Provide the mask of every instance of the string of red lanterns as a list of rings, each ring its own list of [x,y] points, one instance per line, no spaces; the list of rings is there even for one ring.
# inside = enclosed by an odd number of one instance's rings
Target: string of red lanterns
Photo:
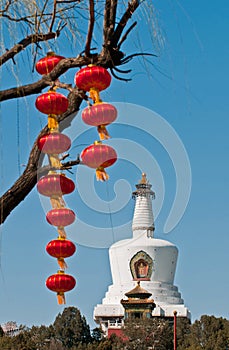
[[[65,259],[73,255],[76,250],[74,243],[67,239],[65,226],[70,225],[75,221],[75,213],[70,209],[66,207],[63,195],[69,194],[73,192],[75,188],[74,182],[62,173],[58,173],[61,169],[60,154],[67,151],[71,146],[71,140],[65,135],[59,132],[59,128],[57,116],[67,111],[68,107],[68,100],[64,95],[57,93],[54,89],[50,89],[49,91],[38,96],[35,103],[36,108],[42,113],[48,115],[48,126],[49,132],[38,139],[37,143],[38,147],[43,153],[47,154],[51,168],[54,168],[48,174],[39,179],[37,185],[37,189],[39,193],[50,198],[52,209],[46,215],[47,222],[57,228],[58,238],[49,242],[46,247],[46,250],[49,255],[57,259],[60,270],[55,274],[48,277],[46,283],[47,288],[57,293],[57,299],[59,304],[65,304],[65,292],[72,290],[75,286],[76,282],[74,277],[65,273],[67,266]],[[51,53],[37,62],[36,69],[40,74],[48,74],[64,57]]]
[[[37,189],[40,194],[50,198],[52,209],[47,212],[46,217],[47,222],[57,228],[58,238],[50,241],[46,246],[46,250],[49,255],[56,258],[60,269],[54,274],[48,277],[46,281],[47,288],[57,293],[58,304],[65,304],[65,292],[72,290],[76,284],[75,278],[65,273],[67,266],[65,259],[73,255],[76,250],[74,243],[67,239],[65,227],[72,224],[75,220],[75,214],[71,209],[67,208],[63,196],[71,193],[75,190],[75,185],[73,181],[65,176],[61,170],[60,154],[66,152],[71,146],[71,140],[65,135],[59,132],[58,116],[68,110],[68,100],[64,95],[57,93],[55,88],[51,88],[48,92],[44,93],[37,97],[35,104],[36,108],[42,113],[48,115],[48,132],[40,137],[37,142],[38,147],[43,153],[47,154],[52,170],[46,175],[40,178],[37,184]],[[96,169],[96,176],[97,180],[106,181],[109,177],[104,169],[116,163],[117,157],[116,151],[112,147],[102,143],[103,140],[106,140],[111,137],[105,127],[115,121],[117,117],[117,111],[114,106],[101,100],[99,93],[109,87],[111,82],[111,77],[106,68],[90,65],[79,70],[75,76],[75,83],[79,89],[89,92],[89,96],[94,103],[85,108],[82,113],[82,119],[86,124],[97,127],[100,141],[96,141],[91,145],[84,149],[81,154],[82,164],[92,168]],[[64,57],[56,55],[52,52],[37,62],[36,67],[37,72],[41,74],[49,74]]]
[[[108,71],[104,68],[99,66],[89,65],[90,66],[80,69],[75,76],[75,83],[78,87],[78,88],[89,92],[89,96],[93,101],[93,105],[90,105],[82,111],[82,119],[87,125],[96,126],[100,137],[100,141],[96,141],[91,145],[82,151],[81,156],[83,164],[96,169],[96,176],[97,180],[104,181],[108,180],[109,177],[104,168],[108,167],[115,163],[117,159],[117,155],[115,151],[111,146],[103,145],[101,141],[110,138],[110,135],[105,127],[115,121],[117,117],[117,110],[113,105],[103,102],[100,97],[100,92],[110,86],[111,81],[111,77]]]

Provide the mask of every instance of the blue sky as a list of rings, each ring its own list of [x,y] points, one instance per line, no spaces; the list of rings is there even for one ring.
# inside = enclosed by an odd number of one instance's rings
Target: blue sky
[[[115,124],[109,127],[113,144],[120,145],[125,141],[129,147],[122,149],[122,158],[109,170],[110,179],[107,184],[95,183],[92,169],[74,169],[70,177],[76,181],[77,190],[66,198],[69,207],[76,212],[78,220],[68,232],[77,245],[77,253],[68,260],[68,272],[77,278],[77,287],[71,292],[66,294],[67,304],[78,307],[93,328],[92,312],[94,306],[101,301],[111,281],[108,253],[99,235],[100,228],[107,231],[108,242],[131,236],[131,222],[134,206],[131,196],[142,170],[149,169],[148,177],[157,195],[152,207],[157,210],[161,201],[162,207],[157,217],[155,236],[172,242],[180,249],[175,281],[194,320],[205,314],[229,318],[228,303],[229,276],[227,272],[228,260],[228,235],[229,219],[228,196],[229,168],[227,158],[229,149],[228,132],[229,123],[228,118],[228,59],[229,49],[227,37],[229,3],[225,0],[220,3],[194,0],[182,2],[168,0],[164,2],[155,1],[155,6],[165,44],[157,58],[153,58],[147,68],[138,58],[127,66],[132,69],[132,82],[126,83],[113,79],[110,87],[102,95],[103,101],[135,104],[142,108],[138,115],[138,107],[132,116],[120,109],[120,120],[126,119],[129,125]],[[45,245],[56,236],[56,230],[45,222],[45,203],[34,189],[10,216],[1,228],[0,251],[1,257],[0,286],[0,323],[15,321],[20,324],[32,325],[49,324],[53,322],[57,314],[64,309],[56,304],[55,294],[48,291],[45,286],[46,277],[57,271],[56,261],[45,253]],[[4,192],[18,176],[27,160],[29,149],[46,119],[34,107],[35,96],[30,96],[25,103],[22,99],[17,106],[16,101],[3,102],[1,108],[1,167],[0,192]],[[156,112],[175,130],[187,152],[192,170],[192,188],[189,203],[179,224],[168,234],[164,234],[164,227],[174,199],[176,188],[175,168],[168,153],[152,132],[147,134],[142,127],[151,129],[152,119],[144,114],[144,109]],[[85,130],[79,116],[72,128],[66,131],[72,138],[71,160],[88,144],[92,143],[96,137],[95,129]],[[144,52],[154,51],[148,32],[149,26],[139,19],[140,12],[136,16],[140,26],[123,48],[128,54],[136,50],[135,44],[140,38]],[[1,71],[1,89],[16,85],[10,64]],[[37,79],[37,74],[31,72],[18,62],[18,69],[21,81],[28,83]],[[95,190],[90,198],[82,198],[88,187],[88,180]],[[59,55],[72,56],[70,48],[62,45]],[[72,82],[76,69],[65,75],[66,82]],[[131,118],[139,121],[139,128],[131,126]],[[133,146],[138,147],[132,159],[128,160]],[[152,169],[146,160],[148,153],[152,156]],[[123,233],[119,224],[126,225]],[[164,185],[164,199],[162,200],[162,185]],[[117,205],[113,211],[112,206]]]

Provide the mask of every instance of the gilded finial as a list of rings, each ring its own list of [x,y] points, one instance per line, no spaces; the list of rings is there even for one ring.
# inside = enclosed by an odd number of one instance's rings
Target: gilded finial
[[[146,177],[146,173],[142,173],[142,177],[139,183],[142,184],[147,184],[148,182]]]

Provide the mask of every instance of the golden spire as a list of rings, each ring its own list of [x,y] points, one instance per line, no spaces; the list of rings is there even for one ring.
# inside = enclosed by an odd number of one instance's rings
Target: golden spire
[[[147,184],[148,182],[147,178],[146,177],[146,173],[142,173],[142,177],[139,183],[142,184]]]

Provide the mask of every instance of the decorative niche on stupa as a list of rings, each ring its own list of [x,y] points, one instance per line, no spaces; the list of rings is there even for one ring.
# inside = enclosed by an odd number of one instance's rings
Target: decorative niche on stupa
[[[152,259],[145,251],[141,250],[134,255],[130,261],[130,268],[132,276],[134,281],[149,281],[152,275],[153,261]]]

